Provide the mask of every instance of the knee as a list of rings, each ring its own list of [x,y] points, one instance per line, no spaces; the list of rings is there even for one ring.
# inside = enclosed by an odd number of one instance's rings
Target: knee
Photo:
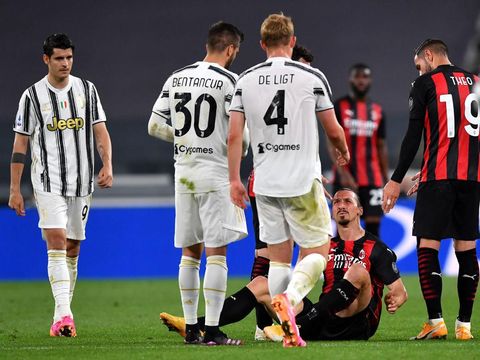
[[[80,243],[82,243],[78,240],[67,240],[67,256],[70,257],[75,257],[79,256],[80,248]]]
[[[270,304],[271,300],[268,287],[268,279],[263,276],[259,276],[252,279],[248,285],[247,283],[247,287],[252,293],[255,297],[257,301],[257,302],[265,304]]]
[[[67,244],[65,230],[61,229],[44,229],[43,232],[44,232],[44,236],[47,242],[48,249],[51,250],[64,250],[67,248]]]
[[[344,278],[354,285],[356,288],[360,288],[365,286],[370,285],[370,276],[368,272],[365,268],[364,266],[359,263],[354,263],[356,264],[352,264],[345,274]]]

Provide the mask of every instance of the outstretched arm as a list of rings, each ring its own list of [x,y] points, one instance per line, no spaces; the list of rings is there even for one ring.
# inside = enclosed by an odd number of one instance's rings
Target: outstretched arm
[[[100,187],[105,188],[111,188],[113,180],[112,159],[112,149],[110,137],[104,121],[93,126],[97,150],[99,154],[102,161],[103,165],[99,172],[97,182]]]

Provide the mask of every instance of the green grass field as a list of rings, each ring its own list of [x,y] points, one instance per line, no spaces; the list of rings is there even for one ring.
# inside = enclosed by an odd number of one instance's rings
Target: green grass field
[[[253,314],[240,323],[224,327],[225,332],[234,337],[244,339],[246,344],[240,347],[219,347],[185,346],[178,334],[167,331],[158,318],[159,312],[165,311],[181,315],[181,310],[176,280],[114,281],[78,281],[73,305],[78,333],[78,338],[50,338],[48,334],[53,303],[48,282],[0,282],[0,359],[153,359],[192,359],[206,358],[210,360],[221,359],[273,358],[287,355],[289,359],[362,359],[382,356],[387,359],[434,359],[458,356],[464,359],[480,358],[477,338],[469,342],[459,342],[454,339],[454,323],[458,305],[456,297],[456,279],[445,278],[443,299],[444,315],[450,332],[449,339],[445,341],[412,342],[407,339],[418,332],[426,316],[423,302],[416,277],[405,277],[405,281],[409,294],[409,301],[393,317],[384,311],[380,326],[375,336],[368,341],[330,342],[309,342],[307,348],[283,349],[281,344],[268,342],[254,342],[253,337],[255,322]],[[480,337],[480,316],[478,305],[472,321],[476,338]],[[229,283],[229,294],[245,285],[245,279],[231,279]],[[312,300],[318,293],[318,287],[312,295]]]

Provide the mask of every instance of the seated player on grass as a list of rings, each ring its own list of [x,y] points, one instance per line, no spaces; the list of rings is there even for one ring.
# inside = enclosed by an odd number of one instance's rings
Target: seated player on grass
[[[302,338],[306,340],[344,340],[367,339],[374,335],[380,320],[384,284],[389,289],[384,298],[387,312],[394,314],[407,299],[407,294],[396,265],[396,254],[377,238],[363,229],[360,223],[362,211],[357,194],[349,189],[341,189],[334,194],[332,213],[338,229],[338,236],[331,240],[327,266],[324,272],[324,282],[321,296],[318,302],[314,304],[306,298],[296,309],[296,322]],[[272,312],[266,277],[256,277],[245,287],[225,300],[224,306],[220,317],[220,327],[235,322],[247,316],[257,303],[262,303]],[[185,323],[183,319],[163,312],[160,317],[170,330],[183,334],[185,330]],[[278,341],[282,339],[283,331],[290,331],[289,324],[268,326],[264,330],[268,338]],[[203,324],[203,318],[199,318],[199,324]]]

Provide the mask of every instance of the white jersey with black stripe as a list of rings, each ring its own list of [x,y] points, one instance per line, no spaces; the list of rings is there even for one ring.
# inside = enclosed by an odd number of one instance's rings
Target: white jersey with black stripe
[[[244,113],[250,133],[250,140],[254,158],[254,169],[255,173],[254,192],[261,195],[276,197],[289,197],[301,195],[310,192],[314,179],[321,179],[321,165],[319,155],[318,122],[316,112],[332,109],[331,90],[327,80],[322,72],[307,65],[282,57],[272,57],[265,62],[252,67],[239,76],[230,110]]]
[[[94,142],[93,125],[107,120],[97,92],[94,85],[90,82],[70,75],[68,85],[62,89],[57,89],[50,85],[46,76],[26,90],[20,100],[13,130],[18,133],[30,136],[31,154],[32,158],[31,175],[33,188],[52,193],[65,196],[85,196],[93,192],[94,164]]]
[[[176,191],[180,193],[199,193],[215,191],[228,185],[227,142],[229,114],[228,110],[232,97],[237,75],[214,63],[200,61],[176,71],[170,76],[164,85],[162,91],[153,108],[152,112],[167,122],[171,122],[174,133],[175,185]]]

